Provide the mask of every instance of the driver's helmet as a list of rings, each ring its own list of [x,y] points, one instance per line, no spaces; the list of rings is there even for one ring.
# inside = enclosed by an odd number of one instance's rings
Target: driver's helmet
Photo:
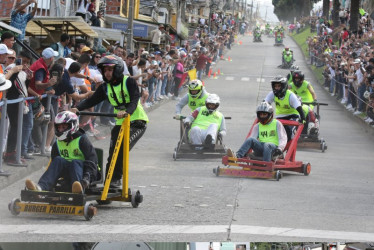
[[[287,79],[281,76],[276,76],[271,82],[272,88],[274,95],[275,96],[279,98],[283,98],[284,97],[286,93],[288,88]],[[282,87],[278,90],[275,89],[275,85],[278,84],[282,85],[280,86]]]
[[[217,110],[220,104],[220,99],[218,95],[216,94],[210,94],[207,98],[205,102],[206,106],[207,110],[208,108],[209,113],[211,113]]]
[[[288,51],[289,51],[289,47],[285,47],[285,50]]]
[[[303,81],[304,81],[304,75],[300,70],[296,70],[293,72],[292,79],[292,80],[295,85],[295,86],[299,87],[301,86]]]
[[[189,93],[192,98],[199,98],[201,95],[203,91],[203,85],[201,81],[197,79],[193,80],[188,84],[188,89]]]
[[[77,132],[79,130],[79,126],[78,117],[75,113],[68,111],[64,111],[60,112],[56,115],[54,124],[55,128],[55,134],[58,140],[62,141],[71,139],[73,134]],[[59,125],[61,125],[62,124],[67,124],[67,128],[62,131],[58,129]]]
[[[272,121],[273,117],[274,110],[273,108],[268,102],[264,101],[257,107],[256,111],[258,120],[261,124],[265,125]],[[267,115],[266,117],[262,117],[261,118],[260,113],[266,113]]]
[[[112,83],[112,80],[115,79],[119,79],[123,78],[124,66],[123,60],[120,58],[114,55],[109,55],[102,57],[98,63],[97,67],[101,72],[105,81],[109,83]],[[104,67],[109,67],[107,66],[115,68],[114,69],[113,71],[113,75],[112,79],[105,79],[104,71]]]
[[[286,54],[287,56],[291,55],[290,51],[287,51]]]

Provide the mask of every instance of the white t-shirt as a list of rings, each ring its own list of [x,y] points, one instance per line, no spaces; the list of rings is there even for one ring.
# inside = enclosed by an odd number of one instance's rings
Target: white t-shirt
[[[66,62],[65,69],[67,69],[68,70],[70,66],[73,62],[74,62],[76,61],[71,58],[65,58]]]

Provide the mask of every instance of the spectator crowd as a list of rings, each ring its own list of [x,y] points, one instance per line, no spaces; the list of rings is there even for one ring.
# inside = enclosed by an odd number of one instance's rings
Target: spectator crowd
[[[209,74],[210,67],[223,57],[224,49],[230,49],[238,32],[244,33],[246,23],[237,23],[233,18],[215,14],[209,23],[200,21],[190,39],[178,47],[160,42],[168,36],[162,23],[157,30],[151,32],[152,46],[148,48],[140,47],[133,51],[126,50],[126,43],[122,47],[118,42],[107,47],[95,50],[89,41],[84,41],[76,44],[75,38],[63,33],[59,38],[59,42],[51,44],[47,48],[40,48],[40,58],[35,61],[28,51],[15,44],[15,35],[11,32],[5,32],[1,35],[0,48],[0,80],[4,79],[5,83],[11,82],[11,88],[0,88],[0,99],[14,100],[21,98],[24,103],[22,133],[17,133],[19,103],[12,103],[7,105],[7,114],[1,115],[8,118],[5,141],[1,142],[4,147],[3,161],[8,164],[20,164],[16,160],[16,146],[17,136],[22,136],[21,151],[21,164],[33,159],[35,154],[50,152],[55,137],[53,124],[55,115],[62,110],[69,110],[92,95],[97,87],[103,83],[103,76],[97,66],[100,60],[105,56],[114,55],[122,59],[124,66],[123,74],[136,80],[141,94],[140,102],[146,109],[156,104],[163,99],[171,99],[179,100],[179,92],[195,74],[188,74],[197,72],[196,77],[200,79]],[[99,132],[94,128],[99,125],[114,126],[113,118],[101,117],[100,121],[93,116],[81,116],[80,123],[80,128],[84,129],[89,136],[97,136]],[[35,12],[25,14],[25,8],[36,1],[30,0],[11,13],[18,19],[18,27],[24,32],[27,22],[31,20]],[[94,7],[82,0],[82,6],[87,5],[86,11],[90,12],[89,19],[93,25],[97,25],[102,14],[93,12]],[[104,113],[113,112],[113,106],[106,100],[89,110]],[[87,21],[87,12],[79,14]],[[48,130],[46,139],[42,136],[44,130]]]

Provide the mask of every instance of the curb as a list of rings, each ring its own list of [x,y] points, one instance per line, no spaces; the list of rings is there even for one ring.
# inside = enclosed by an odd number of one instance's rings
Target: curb
[[[374,135],[374,128],[372,127],[364,121],[364,119],[359,116],[353,115],[353,113],[349,111],[345,108],[345,105],[341,104],[339,100],[335,98],[329,98],[330,101],[334,101],[347,115],[348,113],[347,117],[353,121],[357,122],[363,129],[367,134]],[[327,90],[323,87],[323,83],[319,82],[317,77],[312,69],[310,64],[306,63],[307,66],[309,70],[313,73],[313,78],[314,76],[315,80],[323,90],[323,91],[331,97]],[[308,57],[305,56],[300,46],[295,40],[292,36],[289,36],[295,43],[297,45],[303,56],[305,61],[308,62]]]

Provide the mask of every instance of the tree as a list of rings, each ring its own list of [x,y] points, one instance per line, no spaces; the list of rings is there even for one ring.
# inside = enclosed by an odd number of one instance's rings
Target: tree
[[[323,16],[325,20],[328,20],[329,16],[329,5],[330,1],[328,0],[323,0]]]
[[[349,28],[352,33],[357,33],[358,29],[359,11],[360,4],[360,0],[351,0],[350,18],[349,25],[350,26]]]
[[[340,4],[339,0],[333,0],[333,9],[332,16],[334,27],[338,27],[340,25],[339,12],[340,8]]]
[[[274,12],[277,16],[279,20],[287,20],[291,22],[293,22],[294,17],[309,16],[309,14],[312,8],[312,2],[316,0],[272,0],[272,2],[274,6]]]

